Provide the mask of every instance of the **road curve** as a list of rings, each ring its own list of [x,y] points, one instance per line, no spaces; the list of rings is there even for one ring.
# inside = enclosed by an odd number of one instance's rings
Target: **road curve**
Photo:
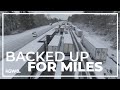
[[[8,41],[4,36],[4,54],[8,51],[17,51],[19,49],[33,40],[37,38],[38,37],[33,37],[32,32],[36,32],[38,36],[40,36],[54,27],[60,24],[62,22],[57,23],[55,23],[51,26],[49,25],[41,27],[36,28],[34,29],[28,30],[24,32],[17,35],[16,37],[16,34],[14,38],[13,34],[11,40],[9,39]],[[2,60],[2,45],[0,45],[0,60]]]

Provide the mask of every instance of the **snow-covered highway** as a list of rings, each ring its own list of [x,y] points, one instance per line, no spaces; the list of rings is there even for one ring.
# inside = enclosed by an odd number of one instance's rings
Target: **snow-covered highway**
[[[46,46],[47,44],[47,48],[50,48],[52,46],[52,50],[51,51],[54,51],[53,47],[56,47],[56,40],[57,42],[56,38],[51,39],[50,42],[52,42],[52,45],[50,46],[51,45],[46,43],[49,41],[48,38],[45,38],[45,35],[49,35],[49,33],[52,37],[56,35],[57,35],[61,37],[61,41],[60,39],[58,40],[60,44],[57,46],[59,51],[65,52],[64,51],[63,47],[64,49],[66,43],[64,41],[65,39],[68,43],[71,39],[73,42],[73,48],[72,46],[73,57],[75,57],[76,51],[83,52],[81,51],[85,51],[88,52],[87,48],[86,48],[84,43],[81,42],[84,42],[80,40],[84,39],[82,37],[78,37],[78,35],[76,31],[77,29],[74,30],[73,28],[66,29],[66,27],[64,27],[65,31],[61,35],[61,31],[64,29],[59,29],[58,31],[60,32],[55,32],[57,31],[58,27],[56,29],[56,24],[57,25],[60,24],[64,26],[64,25],[68,26],[65,24],[57,23],[52,26],[55,27],[55,28],[51,29],[53,27],[49,26],[46,26],[27,31],[23,33],[17,35],[5,36],[5,42],[4,40],[5,45],[7,44],[9,48],[7,49],[5,46],[5,50],[9,51],[7,50],[12,47],[12,51],[15,50],[16,55],[20,52],[25,52],[22,54],[26,55],[27,52],[31,51],[35,52],[39,51],[40,54],[43,51],[49,51],[45,47],[43,48],[42,46]],[[56,68],[56,72],[51,71],[47,71],[47,69],[41,72],[38,72],[36,69],[36,72],[32,71],[31,74],[27,71],[27,63],[22,61],[16,62],[13,64],[5,62],[6,60],[3,59],[2,61],[4,61],[4,65],[3,65],[1,64],[2,62],[0,61],[0,66],[1,68],[1,65],[5,68],[4,69],[0,68],[0,70],[0,72],[5,71],[6,74],[4,75],[10,75],[9,71],[8,73],[9,68],[12,69],[19,69],[21,73],[20,75],[35,75],[36,78],[33,79],[41,79],[45,77],[45,79],[49,78],[54,79],[62,79],[66,78],[77,79],[111,79],[109,78],[115,79],[119,79],[120,77],[112,76],[117,74],[117,63],[113,62],[113,60],[111,59],[111,54],[115,54],[112,57],[114,59],[117,61],[116,51],[111,48],[110,47],[110,43],[106,41],[104,41],[103,37],[98,36],[93,32],[94,33],[86,31],[88,30],[83,30],[82,32],[83,35],[93,39],[95,40],[91,42],[93,43],[97,43],[97,45],[99,41],[104,47],[105,45],[109,50],[108,54],[106,54],[107,57],[105,62],[103,62],[103,65],[101,65],[103,68],[104,69],[100,72],[94,72],[85,71],[87,72],[76,71],[78,70],[70,72],[66,70],[65,72],[61,72],[61,64],[57,62],[57,64],[55,61]],[[87,64],[85,63],[89,62],[93,62],[96,63],[96,59],[90,57],[89,58],[85,60],[83,64],[81,64],[82,68],[85,69]],[[68,52],[66,56],[64,57],[68,56],[64,59],[64,63],[67,64],[69,63],[69,57]],[[33,38],[32,33],[35,32],[37,33],[39,37],[34,37]],[[11,73],[12,75],[12,77],[19,75],[19,73]],[[71,38],[67,37],[67,41],[65,35],[68,34],[70,34]],[[19,44],[22,46],[18,48],[19,50],[13,48],[19,46]],[[43,75],[50,75],[50,77],[46,76],[43,77]],[[120,75],[119,69],[118,69],[118,75]],[[46,64],[47,66],[49,62],[45,62]],[[66,75],[71,75],[73,76],[68,76],[64,77]],[[44,44],[40,41],[45,41]],[[91,77],[95,75],[98,77]],[[35,59],[35,57],[33,56],[31,57]],[[16,42],[14,42],[18,40],[20,41]],[[0,77],[1,76],[2,73],[0,73]],[[81,75],[83,77],[78,77]],[[71,48],[68,48],[67,51]],[[61,56],[57,57],[59,58],[60,57],[61,59]],[[1,77],[0,78],[4,78],[5,77]],[[89,39],[84,40],[85,41]],[[42,57],[45,58],[45,56]],[[102,77],[100,76],[101,74],[102,76]],[[28,76],[25,77],[28,78]],[[75,78],[73,77],[74,75],[75,77]],[[15,43],[16,45],[13,44]],[[70,65],[73,66],[75,65]],[[10,43],[10,47],[9,45]],[[119,66],[118,68],[120,68]],[[11,78],[10,76],[9,78]],[[15,79],[14,77],[13,79]],[[66,32],[67,30],[67,33]],[[46,32],[48,33],[45,33]],[[11,46],[12,45],[14,46]],[[41,59],[40,60],[41,62]],[[52,75],[54,76],[51,76]],[[84,76],[85,75],[87,76]]]
[[[35,32],[36,32],[38,36],[40,36],[51,29],[57,25],[61,23],[62,22],[57,23],[59,22],[55,23],[51,26],[49,25],[40,27],[25,31],[25,32],[19,34],[11,35],[4,36],[4,53],[7,51],[15,51],[19,49],[28,43],[37,38],[38,37],[33,37],[32,33]],[[1,41],[0,48],[0,61],[2,58],[2,36],[0,36],[0,43]]]

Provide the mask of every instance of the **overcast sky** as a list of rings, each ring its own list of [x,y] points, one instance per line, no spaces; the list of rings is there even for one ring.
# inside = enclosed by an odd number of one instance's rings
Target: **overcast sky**
[[[35,13],[82,13],[84,11],[32,11]],[[59,18],[63,20],[67,20],[68,17],[72,15],[73,14],[49,14],[50,17],[55,18],[53,17],[58,18]]]
[[[58,18],[63,20],[67,20],[68,17],[72,15],[73,14],[65,15],[67,14],[62,15],[64,14],[50,14],[50,17],[53,18]]]
[[[82,13],[84,11],[31,11],[29,12],[36,13]],[[73,14],[49,14],[50,17],[55,18],[53,17],[58,18],[59,18],[63,20],[67,20],[68,17],[72,15]],[[19,13],[19,11],[14,11],[17,13]]]

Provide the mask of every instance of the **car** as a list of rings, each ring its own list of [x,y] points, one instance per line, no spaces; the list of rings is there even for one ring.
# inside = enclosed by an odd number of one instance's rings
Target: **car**
[[[35,32],[32,33],[33,37],[37,37],[37,33]]]
[[[51,25],[52,25],[52,23],[48,24]]]

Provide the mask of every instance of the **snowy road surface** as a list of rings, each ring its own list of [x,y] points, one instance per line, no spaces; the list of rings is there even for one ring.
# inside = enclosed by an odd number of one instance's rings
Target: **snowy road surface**
[[[117,50],[115,49],[113,49],[111,48],[112,44],[110,41],[108,41],[105,39],[106,37],[99,35],[97,35],[95,31],[94,33],[91,28],[87,27],[86,27],[83,25],[79,24],[78,27],[82,30],[83,30],[84,37],[85,36],[95,39],[94,40],[92,43],[100,42],[103,46],[108,48],[108,56],[106,62],[103,66],[104,67],[104,71],[102,72],[107,73],[105,74],[110,76],[111,75],[117,75]],[[120,56],[120,50],[118,50],[118,64],[119,64],[118,69],[118,77],[116,77],[120,79],[120,58],[119,60]],[[112,70],[112,74],[107,71]]]
[[[61,22],[58,23],[56,23],[51,26],[47,25],[49,26],[44,26],[30,30],[31,31],[26,31],[22,33],[14,35],[4,36],[4,46],[6,47],[4,47],[6,51],[10,50],[13,51],[17,51],[18,49],[21,50],[21,48],[26,46],[27,45],[29,44],[27,43],[31,43],[35,40],[36,40],[40,39],[38,38],[40,35],[40,37],[46,34],[44,34],[45,32],[50,33],[50,31],[52,28],[59,24],[61,24]],[[2,69],[2,62],[0,59],[0,77],[1,79]],[[37,33],[38,37],[33,37],[32,36],[32,32],[37,32]],[[0,46],[0,56],[2,56],[2,43]],[[2,37],[0,37],[0,42],[2,42]],[[48,30],[49,32],[47,32]],[[27,41],[28,40],[30,41]]]
[[[111,45],[112,44],[108,41],[106,41],[105,42],[104,37],[102,37],[98,35],[97,35],[93,32],[89,32],[84,30],[83,33],[84,35],[92,38],[96,38],[95,39],[92,43],[99,42],[103,45],[105,46],[109,49],[108,52],[108,56],[110,57],[107,57],[106,63],[103,64],[104,69],[102,73],[102,74],[98,73],[98,74],[95,75],[103,75],[103,74],[108,76],[116,75],[116,71],[117,73],[116,68],[117,64],[114,62],[115,60],[117,62],[117,58],[115,57],[117,57],[116,50],[115,50],[110,47]],[[17,35],[16,34],[13,38],[13,35],[7,37],[6,35],[5,38],[5,44],[7,44],[10,48],[9,44],[12,45],[14,45],[10,47],[13,47],[12,51],[14,48],[14,46],[15,48],[14,43],[17,43],[18,47],[20,43],[21,47],[22,46],[21,44],[22,42],[29,43],[30,42],[31,44],[34,40],[35,37],[32,37],[31,33],[34,31],[37,31],[37,34],[41,37],[43,33],[48,32],[46,31],[50,30],[51,27],[49,26],[43,26],[45,27],[38,28],[28,31],[25,32]],[[55,74],[55,76],[63,74],[59,71],[61,65],[58,63],[57,66],[57,70]],[[120,65],[118,68],[119,71],[117,79],[120,79]],[[29,42],[25,42],[26,39],[26,41],[28,40],[31,39],[32,41],[31,43],[29,40]],[[117,52],[119,52],[118,55],[118,59],[120,56],[120,50]],[[53,79],[61,79],[61,77],[57,78],[59,77]],[[118,60],[119,65],[120,64],[120,60]],[[18,42],[14,42],[17,40],[19,40]],[[114,59],[114,61],[111,59],[111,57]],[[110,73],[110,70],[112,70],[112,73]],[[111,77],[112,78],[114,79],[116,77]],[[28,44],[26,45],[30,46]],[[77,73],[76,73],[77,75],[79,74]],[[1,63],[0,66],[1,68]],[[107,79],[110,79],[110,77],[109,78]],[[7,66],[9,66],[8,64]],[[1,69],[0,71],[2,71]],[[39,72],[38,74],[40,74]],[[6,50],[6,47],[5,48]],[[115,56],[112,56],[113,55]]]
[[[19,49],[28,43],[37,38],[38,37],[33,37],[32,34],[34,32],[36,32],[38,36],[40,36],[55,26],[59,24],[60,23],[56,23],[51,26],[50,25],[39,27],[34,29],[28,30],[22,33],[14,35],[10,35],[4,36],[4,53],[7,51],[15,51]],[[0,45],[0,61],[2,58],[2,43]],[[0,42],[2,42],[2,37],[0,35]]]

